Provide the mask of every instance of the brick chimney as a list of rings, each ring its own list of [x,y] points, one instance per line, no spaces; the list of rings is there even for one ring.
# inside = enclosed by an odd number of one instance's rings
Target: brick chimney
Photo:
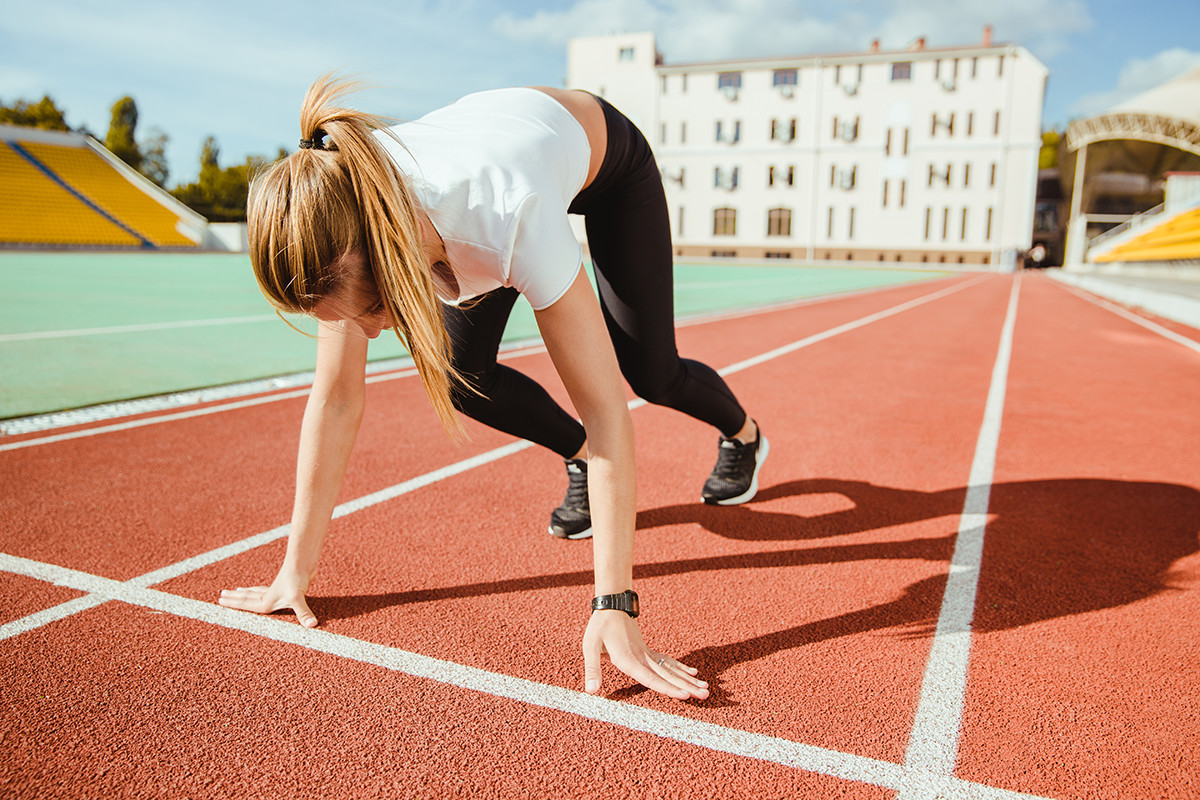
[[[992,45],[993,33],[993,28],[990,24],[984,26],[982,45],[984,47],[989,47]]]

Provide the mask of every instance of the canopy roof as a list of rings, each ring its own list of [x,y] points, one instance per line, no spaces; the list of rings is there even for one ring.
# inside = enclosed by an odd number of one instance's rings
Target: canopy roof
[[[1074,121],[1068,126],[1067,137],[1068,148],[1072,151],[1093,142],[1111,140],[1132,139],[1159,143],[1200,155],[1200,66],[1170,81],[1143,93],[1100,114]]]

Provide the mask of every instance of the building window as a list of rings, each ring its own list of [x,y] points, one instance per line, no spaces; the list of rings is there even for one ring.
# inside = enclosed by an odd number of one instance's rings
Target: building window
[[[1005,56],[1000,54],[998,61],[998,69],[997,76],[1002,77],[1004,73]]]
[[[834,227],[834,209],[831,205],[828,209],[827,234],[827,239],[832,239]]]
[[[970,163],[964,163],[964,182],[963,184],[964,188],[969,188],[970,176]]]
[[[680,123],[680,145],[686,143],[687,125],[686,121]]]
[[[994,135],[999,136],[1001,131],[1001,112],[996,110],[994,117]]]
[[[724,72],[718,73],[718,82],[717,86],[718,90],[736,90],[741,88],[742,84],[742,73],[740,72]]]
[[[890,181],[885,179],[883,183],[882,205],[885,209],[888,206],[889,192]]]
[[[619,61],[630,61],[634,60],[635,54],[635,49],[632,47],[624,47],[619,49]]]
[[[965,242],[967,238],[968,208],[964,207],[962,210],[961,219],[961,228],[960,239]]]
[[[792,258],[792,253],[789,251],[766,251],[764,255],[768,259],[788,259]]]
[[[778,140],[781,136],[781,129],[779,120],[772,118],[770,124],[770,139],[773,141]]]
[[[788,186],[794,186],[795,180],[795,168],[793,165],[789,165],[786,176],[786,181]]]
[[[973,134],[973,124],[974,112],[968,112],[967,123],[967,135],[970,136]]]
[[[793,68],[788,69],[776,69],[773,73],[773,87],[794,86],[798,85],[798,70]]]
[[[949,136],[953,136],[955,115],[953,111],[944,119],[940,117],[936,113],[932,115],[931,133],[931,137],[936,136],[939,128],[944,128]]]
[[[660,144],[666,145],[667,141],[667,125],[665,122],[660,124]]]
[[[907,155],[909,151],[909,129],[906,127],[904,131],[902,154]]]
[[[683,237],[684,235],[684,218],[685,206],[679,206],[677,218],[678,220],[678,236]]]
[[[736,120],[731,127],[727,126],[721,121],[716,121],[716,129],[715,138],[718,143],[736,144],[740,139],[740,120]]]
[[[791,221],[792,213],[790,209],[784,208],[775,208],[768,211],[768,236],[791,236]]]
[[[848,239],[852,241],[854,237],[855,221],[855,208],[851,206],[849,210],[848,227]]]
[[[931,219],[931,214],[932,212],[931,207],[927,206],[925,210],[925,216],[924,233],[923,237],[926,241],[930,239]]]
[[[664,75],[661,78],[661,87],[660,89],[661,93],[665,95],[667,93],[668,83],[668,76]]]
[[[907,80],[911,79],[912,62],[894,62],[892,65],[892,74],[891,81]]]
[[[900,184],[899,201],[899,205],[901,208],[905,207],[906,201],[906,179],[901,179]]]
[[[687,89],[687,83],[688,75],[685,73],[681,75],[681,93],[686,93]]]
[[[732,190],[737,189],[739,178],[739,167],[734,167],[728,172],[717,166],[714,170],[714,187]]]
[[[886,130],[885,147],[885,155],[891,155],[892,137],[892,130],[890,127]]]
[[[989,187],[995,187],[996,183],[997,175],[997,163],[993,161],[991,165],[990,174]]]
[[[768,167],[768,177],[767,184],[770,188],[770,186],[774,186],[775,180],[775,173],[776,169],[773,165]]]
[[[723,236],[732,236],[736,235],[736,210],[728,207],[715,209],[714,214],[714,235]]]
[[[941,237],[944,242],[948,237],[950,209],[948,206],[943,209],[942,233]]]
[[[978,63],[978,57],[972,57],[971,74],[971,78],[973,79],[977,77]]]
[[[989,207],[987,212],[985,234],[985,240],[990,242],[992,238],[992,233],[994,210],[993,208]]]

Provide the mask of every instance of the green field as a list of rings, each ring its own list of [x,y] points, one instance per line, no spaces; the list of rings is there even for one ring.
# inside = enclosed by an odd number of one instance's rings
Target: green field
[[[245,254],[63,253],[0,253],[0,419],[312,370],[316,342],[281,321],[258,292]],[[946,274],[939,271],[767,265],[676,264],[676,309],[678,317],[926,279]],[[531,308],[520,301],[506,330],[506,342],[537,337]],[[370,359],[377,361],[406,355],[398,340],[385,334],[371,344]],[[292,322],[311,332],[312,322],[297,318]]]

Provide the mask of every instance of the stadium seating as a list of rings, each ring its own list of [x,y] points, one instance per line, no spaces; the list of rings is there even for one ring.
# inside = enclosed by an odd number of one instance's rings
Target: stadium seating
[[[176,231],[179,217],[133,184],[95,152],[88,148],[60,146],[33,142],[23,145],[27,150],[65,182],[111,215],[155,245],[161,247],[183,247],[194,246],[195,242]]]
[[[70,192],[50,179],[7,144],[0,142],[0,174],[3,178],[4,190],[0,192],[0,242],[22,245],[55,244],[70,246],[92,245],[128,247],[142,244],[138,239],[89,207]]]
[[[197,241],[180,232],[181,222],[193,229],[204,221],[180,207],[173,211],[174,198],[115,165],[81,136],[3,126],[0,130],[0,216],[0,247],[40,247],[197,248]]]
[[[1134,262],[1200,260],[1200,206],[1174,216],[1167,220],[1109,250],[1095,256],[1092,260],[1099,262]]]

